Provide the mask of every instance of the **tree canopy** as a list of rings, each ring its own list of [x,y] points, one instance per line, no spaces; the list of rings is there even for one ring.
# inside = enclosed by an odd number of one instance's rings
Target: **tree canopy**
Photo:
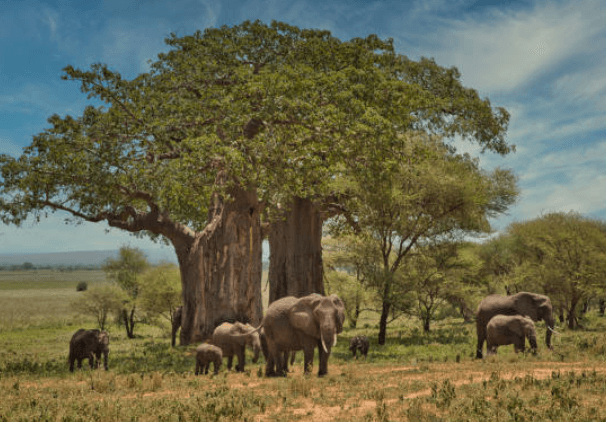
[[[568,328],[574,328],[578,325],[577,316],[578,305],[593,297],[603,297],[606,277],[606,225],[603,221],[597,220],[574,213],[553,212],[528,221],[513,223],[501,237],[485,245],[485,256],[493,259],[487,262],[493,263],[500,261],[508,265],[507,271],[506,288],[513,293],[520,291],[536,291],[549,295],[556,309],[566,314]]]
[[[20,157],[0,155],[0,221],[20,225],[28,216],[43,217],[48,212],[65,211],[76,221],[105,222],[110,226],[171,243],[177,251],[183,284],[184,318],[181,334],[184,343],[208,334],[217,318],[239,318],[254,321],[260,318],[261,215],[271,218],[273,211],[297,198],[321,201],[332,214],[343,212],[342,179],[354,176],[367,181],[388,178],[402,160],[408,160],[408,133],[428,133],[450,139],[456,136],[479,144],[483,150],[506,154],[514,149],[504,141],[509,115],[503,108],[493,108],[488,99],[481,99],[475,90],[462,86],[457,68],[443,68],[430,59],[414,61],[396,52],[392,40],[382,40],[374,35],[342,42],[325,30],[302,29],[280,22],[246,22],[232,27],[210,28],[182,38],[172,34],[165,40],[170,49],[151,64],[150,71],[128,80],[105,64],[94,64],[88,71],[66,66],[63,79],[77,81],[91,102],[78,117],[53,115],[49,119],[50,127],[36,136]],[[230,296],[224,293],[223,282],[236,287]]]

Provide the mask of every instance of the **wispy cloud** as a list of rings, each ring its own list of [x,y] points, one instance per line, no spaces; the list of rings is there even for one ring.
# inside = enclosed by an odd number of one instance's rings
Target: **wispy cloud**
[[[593,52],[593,38],[604,31],[603,23],[606,18],[606,11],[599,2],[590,0],[583,2],[574,1],[542,4],[538,2],[533,9],[513,12],[494,9],[488,14],[476,15],[453,21],[439,29],[443,41],[439,51],[440,61],[445,65],[454,64],[461,70],[465,81],[483,92],[511,91],[520,87],[542,73],[550,70],[562,60],[574,54]]]

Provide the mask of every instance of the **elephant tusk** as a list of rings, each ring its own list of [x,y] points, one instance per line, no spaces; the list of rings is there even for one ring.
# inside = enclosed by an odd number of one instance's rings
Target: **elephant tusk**
[[[557,335],[561,335],[562,334],[556,331],[550,327],[546,327],[555,334]]]
[[[329,353],[325,343],[324,338],[321,339],[323,348],[326,353]]]
[[[337,337],[336,333],[334,334],[333,347],[337,345]]]

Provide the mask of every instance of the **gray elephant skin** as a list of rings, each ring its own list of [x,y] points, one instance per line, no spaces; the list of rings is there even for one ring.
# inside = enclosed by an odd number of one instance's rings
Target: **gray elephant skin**
[[[489,321],[496,315],[516,315],[527,316],[535,322],[543,320],[547,326],[545,343],[547,347],[551,349],[551,338],[555,323],[551,301],[547,296],[539,294],[526,292],[521,292],[510,296],[490,295],[483,299],[479,305],[476,315],[476,324],[478,341],[477,343],[476,358],[482,358],[483,354],[483,345],[487,335],[487,326]]]
[[[206,343],[199,345],[196,349],[196,356],[195,375],[203,374],[208,374],[211,361],[214,367],[214,374],[218,374],[219,369],[222,363],[223,355],[222,351],[219,347]]]
[[[91,369],[100,367],[101,354],[104,358],[104,369],[108,371],[109,336],[107,332],[96,329],[88,330],[80,329],[73,334],[70,342],[69,351],[69,368],[70,372],[74,372],[74,362],[78,360],[78,368],[82,368],[82,360],[87,358]],[[96,356],[96,365],[93,364]]]
[[[210,343],[218,347],[222,350],[223,356],[228,358],[227,368],[231,371],[234,354],[238,359],[238,364],[235,371],[243,372],[245,367],[245,349],[247,345],[250,346],[253,352],[253,363],[257,363],[261,349],[261,343],[259,331],[249,324],[244,324],[240,322],[231,323],[225,322],[215,328]]]
[[[294,365],[296,358],[296,351],[284,351],[283,360],[284,358],[284,365],[285,372],[290,372],[288,368],[289,362],[291,366]],[[259,331],[261,342],[263,355],[266,362],[269,360],[269,355],[265,333],[265,331],[262,327]]]
[[[357,351],[360,351],[361,355],[366,358],[368,353],[369,347],[369,341],[367,337],[363,335],[357,335],[350,340],[350,344],[349,349],[352,353],[353,357],[357,359]]]
[[[489,322],[487,326],[487,355],[496,353],[498,346],[513,344],[516,353],[525,351],[525,339],[528,339],[532,352],[536,354],[537,346],[537,342],[534,322],[530,318],[517,315],[495,315]]]
[[[290,296],[279,299],[271,303],[268,308],[261,324],[265,332],[268,354],[266,366],[266,376],[286,376],[285,352],[304,350],[304,370],[306,374],[311,371],[315,348],[319,348],[319,377],[328,373],[327,365],[331,350],[337,340],[337,334],[342,332],[345,315],[344,303],[336,295],[324,296],[317,294],[312,294],[299,298]]]
[[[175,348],[176,342],[176,334],[180,327],[181,327],[182,321],[182,306],[178,306],[174,311],[172,315],[171,340],[171,346]]]

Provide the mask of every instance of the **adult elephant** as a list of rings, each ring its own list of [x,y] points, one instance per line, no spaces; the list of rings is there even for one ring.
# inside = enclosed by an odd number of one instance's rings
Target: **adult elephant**
[[[545,340],[547,347],[551,349],[551,338],[555,323],[551,301],[547,296],[539,294],[526,292],[521,292],[510,296],[490,295],[483,299],[479,305],[476,315],[476,324],[478,341],[477,343],[476,358],[483,358],[483,345],[487,335],[487,323],[496,315],[516,315],[527,316],[535,322],[543,320],[547,324],[546,336]]]
[[[324,296],[315,293],[304,297],[298,298],[290,296],[279,299],[270,304],[261,325],[265,333],[265,338],[267,343],[268,357],[266,365],[266,376],[286,376],[285,352],[304,350],[304,372],[307,373],[311,371],[315,347],[319,348],[319,377],[327,374],[327,364],[332,348],[336,343],[338,333],[342,332],[345,315],[344,303],[336,295]]]
[[[249,324],[244,324],[240,322],[231,323],[225,322],[214,329],[210,343],[218,347],[222,350],[223,357],[228,357],[227,369],[231,369],[234,355],[238,356],[238,364],[235,371],[243,372],[245,364],[245,348],[247,344],[252,348],[253,354],[253,363],[257,363],[261,348],[261,344],[259,332],[254,327]]]
[[[92,370],[95,356],[96,358],[96,363],[95,367],[99,367],[101,355],[104,357],[104,369],[108,371],[109,337],[107,332],[96,329],[88,330],[80,329],[73,334],[70,341],[69,350],[69,368],[70,372],[74,372],[74,362],[78,360],[78,368],[82,368],[82,359],[88,359],[90,367]]]
[[[182,306],[179,306],[173,311],[171,325],[172,325],[171,334],[171,346],[175,348],[176,342],[176,334],[180,327],[181,327],[182,319]]]
[[[495,354],[498,346],[513,344],[516,353],[525,351],[525,340],[528,339],[533,353],[536,353],[537,347],[536,333],[534,323],[530,318],[519,315],[495,315],[489,322],[487,326],[487,354]]]

